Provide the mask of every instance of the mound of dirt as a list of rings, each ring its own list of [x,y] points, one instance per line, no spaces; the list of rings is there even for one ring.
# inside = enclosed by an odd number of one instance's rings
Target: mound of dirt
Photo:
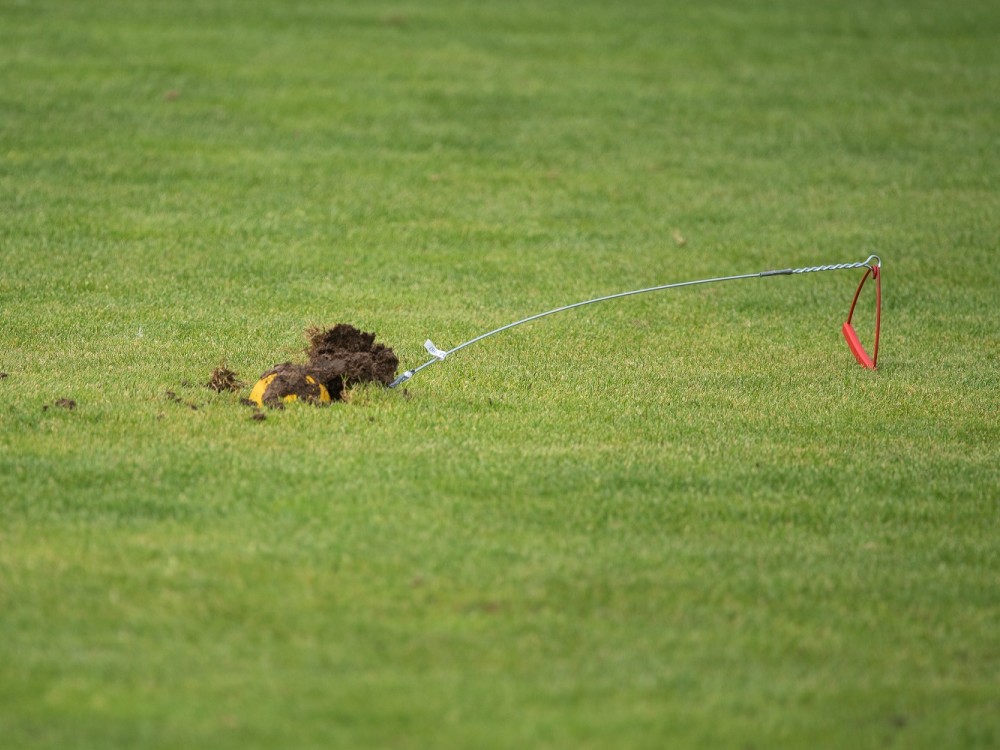
[[[318,404],[327,401],[317,379],[311,375],[308,364],[295,364],[291,362],[285,362],[274,367],[261,375],[261,379],[272,378],[261,399],[263,404],[273,408],[284,408],[283,398],[293,395],[298,399],[309,403]]]
[[[348,323],[340,323],[328,329],[314,328],[307,331],[309,345],[306,351],[309,360],[303,364],[285,362],[262,374],[261,379],[274,375],[262,398],[263,403],[269,406],[279,405],[285,396],[293,394],[298,398],[313,403],[321,403],[321,384],[332,401],[341,400],[346,389],[357,383],[376,382],[387,386],[393,380],[400,361],[391,348],[375,342],[375,334],[363,332]]]

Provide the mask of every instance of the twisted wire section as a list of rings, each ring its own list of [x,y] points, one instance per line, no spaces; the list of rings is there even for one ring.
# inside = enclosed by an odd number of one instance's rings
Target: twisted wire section
[[[834,264],[799,268],[790,270],[790,274],[801,274],[815,272],[851,269],[865,267],[873,268],[882,266],[880,256],[872,254],[865,260],[861,262]]]

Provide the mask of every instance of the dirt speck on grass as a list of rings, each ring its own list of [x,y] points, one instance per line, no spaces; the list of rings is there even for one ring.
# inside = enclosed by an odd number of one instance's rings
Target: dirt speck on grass
[[[356,383],[375,382],[386,386],[393,380],[400,361],[391,348],[375,342],[375,334],[364,332],[347,323],[341,323],[327,329],[313,328],[306,331],[310,343],[306,351],[309,360],[303,364],[285,362],[264,373],[261,377],[275,376],[265,391],[262,400],[268,406],[277,406],[284,397],[293,394],[298,398],[313,403],[320,403],[320,384],[327,390],[332,401],[343,400],[345,390]]]
[[[6,372],[0,372],[0,381],[9,377],[9,374]]]
[[[192,410],[197,411],[198,407],[194,402],[186,401],[173,392],[174,391],[166,390],[164,396],[170,401],[187,406]]]
[[[245,384],[239,378],[237,373],[223,366],[218,366],[211,373],[209,381],[204,385],[209,389],[219,393],[226,392],[238,392]]]
[[[256,411],[251,417],[252,420],[257,421],[263,421],[267,419],[267,414],[261,411]]]

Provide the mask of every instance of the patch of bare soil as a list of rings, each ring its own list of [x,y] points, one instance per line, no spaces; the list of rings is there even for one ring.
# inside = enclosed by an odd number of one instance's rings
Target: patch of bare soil
[[[287,395],[294,394],[300,399],[313,403],[320,403],[320,384],[328,391],[331,400],[342,400],[345,390],[357,383],[376,382],[387,386],[393,380],[400,361],[391,348],[375,342],[375,334],[364,332],[347,323],[341,323],[327,329],[314,328],[307,331],[309,345],[306,350],[308,361],[302,365],[288,362],[276,366],[261,376],[276,375],[265,391],[262,401],[269,406],[276,406]]]

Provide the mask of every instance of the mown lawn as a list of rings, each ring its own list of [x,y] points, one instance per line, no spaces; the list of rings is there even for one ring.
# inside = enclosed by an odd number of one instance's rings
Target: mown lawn
[[[950,748],[1000,745],[1000,271],[1000,97],[1000,6],[984,1],[795,2],[344,2],[0,0],[0,652],[0,745],[6,748]],[[528,314],[603,294],[690,279],[861,260],[874,251],[883,257],[885,301],[879,371],[860,370],[839,335],[860,270],[749,280],[628,298],[553,316],[471,346],[394,391],[362,386],[328,409],[295,404],[258,422],[236,393],[215,394],[202,385],[221,363],[251,382],[272,364],[301,356],[305,327],[347,321],[378,334],[410,368],[426,360],[425,337],[445,349]],[[870,298],[858,328],[871,337]]]

